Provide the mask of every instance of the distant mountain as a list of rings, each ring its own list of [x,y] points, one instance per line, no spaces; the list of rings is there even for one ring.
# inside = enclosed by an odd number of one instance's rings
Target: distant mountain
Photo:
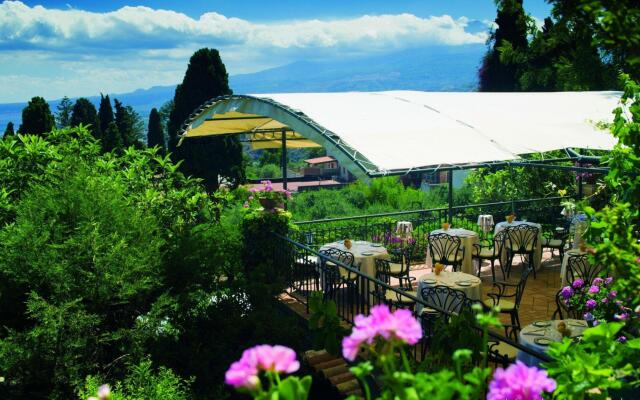
[[[382,56],[375,56],[322,61],[302,61],[250,74],[235,75],[230,77],[230,85],[236,94],[259,93],[307,92],[369,91],[396,90],[451,91],[473,91],[477,86],[477,70],[485,50],[484,45],[467,45],[463,46],[438,46],[413,49]],[[159,107],[174,96],[175,85],[140,89],[130,93],[110,94],[111,99],[117,98],[125,104],[130,105],[146,119],[152,107]],[[18,129],[25,103],[0,104],[0,134],[4,131],[6,124],[12,120]],[[49,101],[51,109],[54,113],[60,99]],[[100,96],[88,97],[97,107]]]

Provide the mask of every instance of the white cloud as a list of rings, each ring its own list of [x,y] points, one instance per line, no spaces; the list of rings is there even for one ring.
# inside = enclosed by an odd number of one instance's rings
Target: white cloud
[[[153,85],[151,76],[137,77],[137,71],[144,71],[156,62],[152,73],[159,73],[156,84],[164,83],[167,76],[174,73],[173,82],[179,81],[189,56],[197,47],[218,47],[231,73],[245,73],[306,58],[386,53],[413,47],[429,45],[457,45],[486,42],[487,32],[471,33],[465,30],[469,22],[467,18],[453,18],[447,15],[421,18],[411,14],[383,15],[365,15],[348,19],[281,21],[266,23],[257,23],[237,18],[230,18],[214,12],[205,13],[196,19],[178,12],[144,7],[124,7],[112,12],[98,13],[69,8],[65,9],[50,9],[40,6],[30,7],[19,1],[6,1],[0,4],[0,62],[10,60],[27,64],[29,52],[38,53],[41,65],[75,60],[77,70],[97,71],[97,75],[121,74],[117,69],[124,66],[131,79],[119,85],[128,84],[134,88]],[[9,68],[0,66],[0,74],[11,75],[22,75],[23,71]]]

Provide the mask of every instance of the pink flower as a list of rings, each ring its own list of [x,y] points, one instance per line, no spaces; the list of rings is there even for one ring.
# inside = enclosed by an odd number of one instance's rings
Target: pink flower
[[[602,303],[606,303],[608,302],[608,298],[607,297],[603,297],[601,300]]]
[[[608,285],[612,283],[613,281],[613,277],[607,277],[605,280],[605,285]]]
[[[520,361],[516,361],[516,363],[511,365],[506,369],[499,368],[494,372],[493,379],[489,385],[489,391],[487,395],[487,400],[542,400],[542,392],[553,392],[556,387],[556,383],[553,379],[549,378],[546,371],[533,367],[529,367]]]
[[[111,394],[110,387],[108,384],[103,384],[105,385],[101,385],[98,390],[98,398],[101,400],[105,400],[109,398]]]
[[[296,358],[296,354],[292,349],[282,346],[259,345],[245,350],[240,360],[231,364],[225,375],[225,382],[232,386],[253,389],[259,386],[260,382],[258,375],[259,371],[269,371],[279,373],[292,373],[298,370],[300,365]]]
[[[597,303],[595,300],[591,299],[589,299],[588,301],[587,299],[586,305],[587,309],[592,309],[596,307]]]
[[[588,293],[593,294],[598,293],[600,290],[599,286],[595,285],[593,285],[589,288]]]
[[[599,277],[598,277],[594,278],[594,279],[592,283],[594,285],[600,285],[605,281],[601,278]]]
[[[397,340],[407,344],[414,344],[418,342],[422,336],[422,330],[418,321],[414,318],[409,310],[399,309],[392,313],[387,305],[378,305],[371,308],[370,316],[359,315],[355,317],[354,324],[355,325],[350,336],[344,338],[342,344],[344,357],[352,362],[356,358],[360,345],[364,343],[372,344],[376,337],[381,337],[387,340]]]
[[[611,299],[615,298],[617,295],[617,291],[614,290],[610,292],[607,296]],[[618,304],[618,303],[619,302],[615,303]]]

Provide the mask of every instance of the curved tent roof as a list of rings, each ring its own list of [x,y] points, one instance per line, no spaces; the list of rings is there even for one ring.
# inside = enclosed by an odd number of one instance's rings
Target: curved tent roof
[[[517,160],[521,155],[569,148],[611,150],[616,140],[607,132],[596,128],[596,122],[612,120],[612,111],[618,104],[621,92],[488,93],[470,92],[450,92],[388,91],[384,92],[296,93],[227,96],[211,100],[194,113],[183,127],[182,138],[227,134],[248,134],[255,147],[277,147],[281,145],[280,132],[286,130],[288,147],[304,147],[321,145],[354,174],[361,177],[392,173],[402,173],[421,168]]]

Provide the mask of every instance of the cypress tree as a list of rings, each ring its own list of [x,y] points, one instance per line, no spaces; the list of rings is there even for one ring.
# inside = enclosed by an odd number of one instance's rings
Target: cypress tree
[[[55,126],[54,118],[47,103],[44,98],[37,96],[31,99],[22,111],[22,123],[18,131],[19,133],[24,134],[41,135],[52,131]]]
[[[8,123],[4,132],[4,133],[3,137],[14,136],[15,134],[14,130],[14,126],[13,122],[8,122]]]
[[[118,99],[114,99],[115,111],[115,121],[121,136],[122,143],[124,148],[134,145],[140,145],[139,139],[144,136],[144,122],[138,113],[130,106],[125,106]]]
[[[100,123],[100,128],[101,136],[105,136],[106,133],[111,122],[114,122],[114,115],[110,100],[108,95],[104,96],[101,93],[101,100],[99,106],[98,114],[98,118]]]
[[[96,108],[87,98],[78,98],[73,107],[70,123],[70,126],[74,127],[80,125],[89,126],[89,130],[96,139],[100,139],[99,130],[99,123]]]
[[[57,106],[56,119],[56,123],[58,128],[63,128],[67,127],[71,125],[71,116],[73,108],[73,102],[65,95]]]
[[[207,137],[196,140],[185,140],[180,147],[176,147],[178,140],[178,132],[182,124],[194,110],[208,100],[215,97],[233,94],[228,84],[228,74],[217,50],[204,48],[195,52],[191,58],[183,80],[176,88],[168,123],[169,143],[169,148],[174,154],[174,158],[184,160],[183,168],[187,174],[191,174],[204,179],[205,185],[211,190],[217,189],[221,178],[225,178],[233,184],[240,183],[244,178],[244,169],[241,144],[236,136],[231,136],[222,138]]]
[[[150,113],[148,125],[147,142],[148,147],[152,147],[156,146],[160,147],[162,154],[165,150],[166,149],[165,145],[164,134],[161,122],[160,114],[156,108],[153,108]]]
[[[493,45],[484,57],[479,73],[479,91],[514,91],[518,88],[517,66],[503,63],[500,59],[500,48],[506,41],[510,43],[514,51],[526,49],[528,45],[527,34],[527,17],[523,9],[522,0],[498,0],[497,3],[498,8],[495,22],[498,26],[491,36],[490,41]]]
[[[120,152],[123,147],[122,139],[117,126],[113,120],[107,127],[104,133],[102,144],[103,150],[106,152],[115,151]]]

